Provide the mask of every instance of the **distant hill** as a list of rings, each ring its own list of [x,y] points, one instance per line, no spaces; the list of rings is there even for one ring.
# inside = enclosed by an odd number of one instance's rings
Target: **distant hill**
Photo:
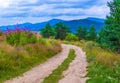
[[[93,21],[104,23],[104,19],[98,18],[89,17],[86,19]]]
[[[56,23],[61,22],[62,22],[69,27],[72,32],[75,32],[77,30],[78,26],[82,26],[87,28],[88,30],[91,25],[95,25],[97,32],[101,31],[100,30],[104,25],[104,19],[96,18],[88,17],[90,18],[75,20],[71,20],[67,21],[58,19],[54,19],[44,22],[32,24],[33,23],[27,23],[19,24],[20,28],[26,28],[30,30],[31,31],[40,31],[43,27],[44,29],[45,25],[49,22],[53,27]],[[12,30],[13,30],[16,28],[14,27],[18,25],[9,25],[7,26],[0,26],[0,30],[5,31],[7,31],[7,27],[8,28]]]
[[[90,27],[92,25],[94,25],[96,27],[96,31],[99,32],[104,25],[104,20],[102,20],[98,18],[92,18],[94,19],[90,18],[86,18],[86,19],[75,20],[67,21],[64,22],[70,29],[73,33],[74,32],[77,30],[78,26],[86,27],[87,29],[88,31]]]

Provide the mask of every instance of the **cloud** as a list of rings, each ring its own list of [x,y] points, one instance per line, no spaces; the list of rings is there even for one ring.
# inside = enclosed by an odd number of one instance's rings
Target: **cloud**
[[[111,1],[109,0],[96,0],[98,1],[90,0],[0,0],[0,12],[3,12],[1,13],[0,14],[1,20],[6,21],[7,24],[12,23],[8,21],[11,21],[14,23],[15,21],[18,22],[22,20],[23,18],[24,22],[30,21],[30,22],[34,22],[46,20],[54,18],[65,19],[65,20],[72,19],[82,18],[89,17],[98,17],[105,18],[108,13],[109,13],[109,8],[105,5],[107,5],[107,1]],[[2,21],[0,21],[1,23],[2,25]],[[7,18],[8,20],[7,22]],[[31,20],[30,19],[31,17]],[[9,20],[10,19],[12,20]]]
[[[0,4],[1,2],[0,7],[0,8],[4,8],[9,7],[10,2],[8,1],[10,0],[0,0]]]

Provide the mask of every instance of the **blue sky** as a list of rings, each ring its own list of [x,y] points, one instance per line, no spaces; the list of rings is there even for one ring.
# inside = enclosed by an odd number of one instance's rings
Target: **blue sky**
[[[54,18],[66,20],[79,19],[88,17],[92,17],[105,18],[108,13],[109,15],[109,8],[107,6],[107,1],[111,1],[109,0],[0,0],[0,25],[6,25],[19,23],[30,22],[34,23],[39,22],[46,21]]]

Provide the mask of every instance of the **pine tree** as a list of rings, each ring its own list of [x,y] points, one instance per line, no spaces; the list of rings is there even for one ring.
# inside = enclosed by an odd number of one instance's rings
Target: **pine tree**
[[[87,30],[85,26],[84,28],[81,26],[79,26],[76,32],[77,37],[78,35],[79,40],[86,39]]]
[[[78,36],[79,40],[82,40],[83,38],[83,34],[84,36],[83,32],[83,28],[80,26],[79,26],[76,32],[77,32],[76,35]]]
[[[90,30],[88,34],[87,35],[87,39],[90,40],[94,40],[92,41],[96,40],[96,36],[97,36],[95,27],[96,26],[92,25],[90,26]]]
[[[56,39],[62,39],[60,40],[66,39],[64,38],[68,35],[67,34],[71,32],[68,27],[61,22],[59,22],[58,24],[57,22],[55,29],[57,34],[56,35]]]
[[[100,41],[98,42],[103,43],[101,42],[105,43],[100,45],[103,47],[110,48],[111,50],[120,51],[120,0],[114,0],[110,2],[108,2],[108,6],[110,9],[110,15],[108,16],[107,17],[105,21],[106,27],[105,25],[104,31],[103,29],[101,33],[105,33],[104,34],[100,34]]]
[[[53,37],[56,35],[55,29],[48,23],[47,23],[45,27],[45,29],[44,27],[41,31],[41,35],[46,38]]]
[[[84,39],[86,40],[86,38],[88,31],[87,33],[87,28],[85,27],[83,27],[83,35],[84,33],[83,38]]]

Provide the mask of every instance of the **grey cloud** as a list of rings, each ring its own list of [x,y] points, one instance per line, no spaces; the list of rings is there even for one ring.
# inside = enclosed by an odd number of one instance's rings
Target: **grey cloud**
[[[25,18],[30,18],[34,19],[34,21],[38,19],[36,18],[43,18],[43,17],[47,19],[48,19],[47,17],[53,18],[60,17],[58,18],[62,17],[61,18],[65,17],[65,19],[70,19],[70,18],[72,19],[78,17],[87,17],[91,16],[100,17],[104,18],[109,11],[108,7],[106,6],[106,2],[111,0],[95,0],[97,1],[93,0],[11,0],[11,1],[8,7],[2,8],[1,6],[0,11],[3,13],[0,13],[0,17],[5,18],[18,18],[16,19]]]
[[[5,14],[0,17],[5,18],[9,18],[22,17],[28,17],[28,14],[26,13],[11,13],[9,14]]]

